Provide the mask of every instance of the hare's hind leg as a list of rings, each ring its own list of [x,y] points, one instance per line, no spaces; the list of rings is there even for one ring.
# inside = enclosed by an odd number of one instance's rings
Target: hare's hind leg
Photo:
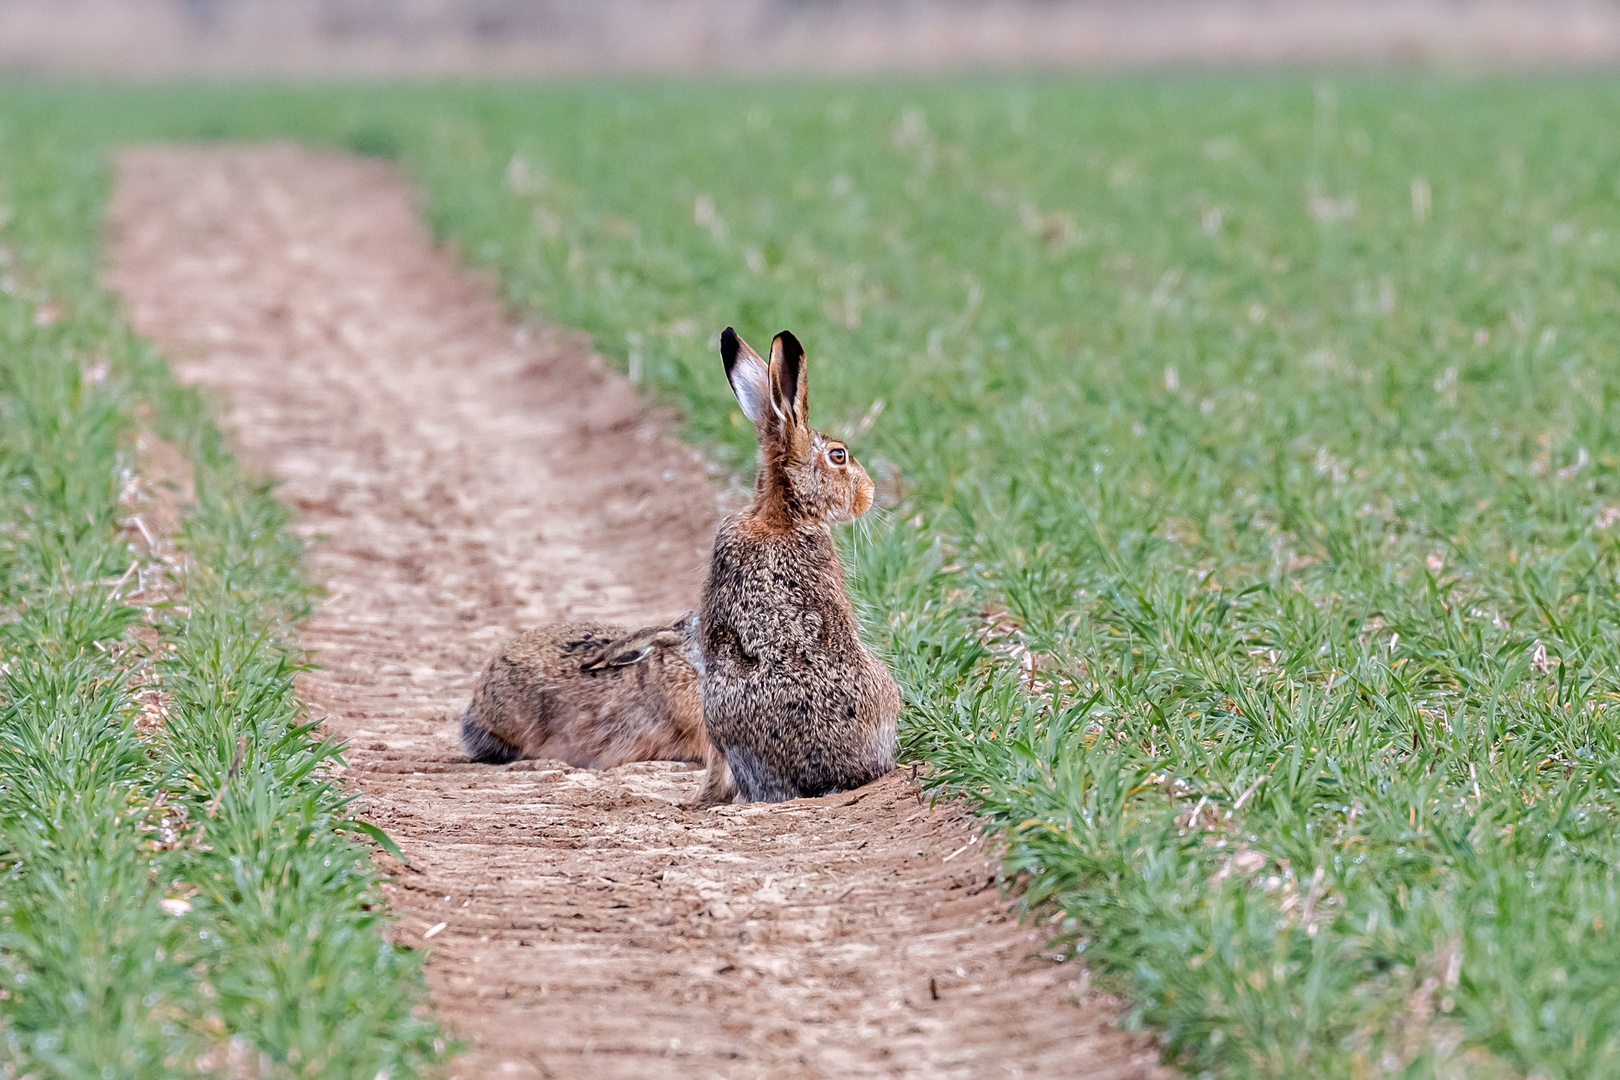
[[[464,749],[470,759],[476,762],[496,764],[506,764],[521,757],[520,749],[487,729],[481,721],[476,705],[470,705],[462,718],[461,736]]]
[[[759,754],[750,747],[737,745],[727,748],[725,755],[739,794],[739,802],[782,802],[801,797],[804,793],[794,784],[786,780]]]

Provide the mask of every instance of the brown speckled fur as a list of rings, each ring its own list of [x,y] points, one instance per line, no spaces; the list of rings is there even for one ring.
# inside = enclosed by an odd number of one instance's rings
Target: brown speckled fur
[[[578,623],[539,628],[520,634],[495,655],[482,673],[462,722],[463,746],[473,760],[501,763],[521,758],[558,759],[576,767],[605,769],[636,760],[710,761],[713,755],[704,730],[698,674],[695,668],[695,616],[689,615],[671,624],[629,632],[626,628],[595,623]]]
[[[724,521],[718,531],[697,624],[705,724],[718,753],[711,763],[700,800],[777,801],[853,788],[874,780],[893,769],[900,694],[887,667],[862,644],[828,522],[855,520],[872,505],[873,484],[845,446],[807,427],[807,375],[802,348],[786,331],[774,339],[769,366],[728,327],[720,343],[727,376],[744,411],[756,425],[761,449],[754,498],[747,510]]]

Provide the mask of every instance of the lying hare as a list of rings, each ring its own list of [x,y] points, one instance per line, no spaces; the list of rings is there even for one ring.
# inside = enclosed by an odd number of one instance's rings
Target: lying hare
[[[893,769],[900,694],[888,669],[861,641],[828,522],[855,520],[871,506],[875,486],[844,444],[807,427],[807,369],[802,348],[790,332],[775,337],[768,365],[728,327],[721,336],[721,352],[728,380],[743,411],[756,426],[760,453],[752,505],[719,526],[698,619],[703,714],[715,750],[699,800],[719,803],[737,795],[743,801],[776,801],[824,794],[865,784]]]
[[[703,723],[695,641],[696,614],[689,614],[671,625],[650,627],[630,633],[625,628],[592,623],[567,624],[530,630],[518,636],[491,659],[478,681],[462,723],[462,743],[474,761],[504,763],[520,758],[558,759],[576,767],[603,769],[640,760],[708,761],[712,753]]]

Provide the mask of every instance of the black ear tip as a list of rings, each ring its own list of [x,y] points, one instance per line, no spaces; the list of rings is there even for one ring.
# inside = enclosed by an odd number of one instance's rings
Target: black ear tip
[[[734,361],[739,351],[739,339],[734,329],[728,325],[722,332],[720,340],[721,357],[728,368]]]
[[[783,347],[784,354],[802,357],[804,353],[804,349],[794,334],[788,330],[783,330],[777,336]]]

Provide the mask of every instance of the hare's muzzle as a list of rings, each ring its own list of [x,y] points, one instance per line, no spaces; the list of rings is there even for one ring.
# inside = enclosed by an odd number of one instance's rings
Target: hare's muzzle
[[[875,490],[875,486],[867,474],[862,469],[856,477],[856,482],[852,491],[850,520],[854,520],[865,514],[870,508],[873,502]]]

